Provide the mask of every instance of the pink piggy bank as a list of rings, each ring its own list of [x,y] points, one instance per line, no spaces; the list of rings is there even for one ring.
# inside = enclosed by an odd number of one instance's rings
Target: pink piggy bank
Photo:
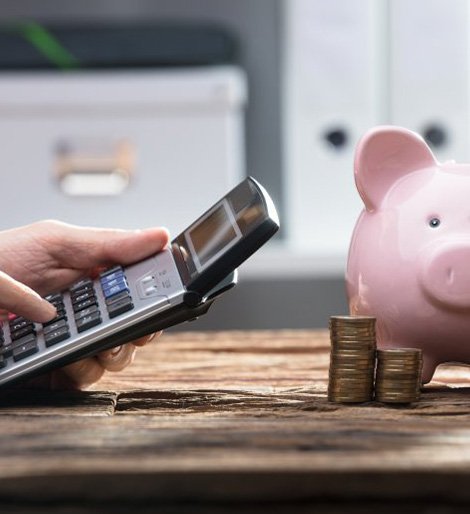
[[[357,148],[354,165],[356,185],[365,206],[355,227],[349,252],[346,276],[347,290],[351,314],[367,314],[377,317],[377,339],[379,347],[414,347],[423,349],[423,382],[429,382],[438,364],[449,361],[470,363],[470,164],[439,163],[420,135],[399,127],[384,126],[372,129],[360,141]]]

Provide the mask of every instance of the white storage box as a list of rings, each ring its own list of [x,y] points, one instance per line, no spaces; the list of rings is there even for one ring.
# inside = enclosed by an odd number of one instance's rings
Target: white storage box
[[[54,218],[83,225],[131,228],[164,225],[175,235],[245,176],[243,111],[246,98],[244,74],[236,66],[155,71],[62,73],[60,72],[0,74],[0,175],[1,181],[0,228],[8,228],[46,218]]]

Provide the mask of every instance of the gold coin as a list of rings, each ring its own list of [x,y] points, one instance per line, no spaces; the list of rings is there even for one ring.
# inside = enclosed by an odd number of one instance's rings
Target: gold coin
[[[404,372],[419,372],[422,367],[422,363],[408,364],[395,364],[388,366],[384,365],[380,362],[377,362],[377,368],[385,372],[395,373]]]
[[[390,358],[422,358],[422,349],[402,348],[390,348],[386,349],[378,349],[378,356],[385,359]]]
[[[417,401],[420,397],[419,392],[413,392],[399,395],[389,395],[386,393],[376,393],[374,398],[378,401],[384,401],[382,402],[389,401],[406,402]]]
[[[359,323],[363,322],[368,323],[375,323],[376,319],[375,317],[366,315],[334,315],[329,318],[330,322],[337,323]]]
[[[375,359],[375,350],[370,349],[366,350],[344,349],[335,349],[330,350],[330,355],[342,357],[370,357]]]
[[[367,340],[376,340],[376,335],[375,331],[368,330],[359,330],[355,329],[347,330],[338,330],[331,328],[330,331],[330,338],[333,340],[338,340],[344,338],[348,339],[349,338],[355,338]]]
[[[402,364],[408,365],[417,364],[422,362],[424,361],[420,358],[395,358],[385,359],[377,355],[378,361],[384,365],[390,365],[390,366]]]
[[[330,358],[330,366],[337,367],[341,367],[357,369],[362,369],[366,367],[375,367],[375,363],[373,359],[368,359],[338,358]]]
[[[382,402],[385,403],[411,403],[419,401],[419,395],[403,396],[380,396],[376,395],[375,397],[376,401]]]
[[[367,395],[355,397],[345,396],[340,396],[332,395],[334,396],[329,396],[328,399],[330,402],[341,403],[364,403],[372,401],[372,395]]]
[[[360,384],[356,385],[354,384],[345,386],[341,384],[332,384],[327,390],[334,392],[339,393],[343,392],[348,394],[353,393],[372,393],[372,385],[368,384]]]
[[[334,366],[329,369],[330,374],[340,375],[351,374],[362,376],[369,376],[374,374],[375,368],[372,366],[358,368],[354,367],[334,367]]]
[[[376,346],[375,341],[360,341],[356,339],[353,340],[336,342],[331,344],[331,348],[344,349],[370,350],[376,350]]]

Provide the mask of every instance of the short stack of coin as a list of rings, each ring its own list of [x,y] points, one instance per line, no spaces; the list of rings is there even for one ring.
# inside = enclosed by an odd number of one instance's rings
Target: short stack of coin
[[[331,346],[328,393],[328,401],[350,403],[357,403],[370,401],[373,397],[376,341],[375,328],[375,318],[368,316],[332,316],[329,323]]]
[[[381,349],[377,351],[377,367],[375,389],[375,399],[380,402],[389,403],[410,403],[418,401],[420,396],[421,379],[422,371],[422,350],[413,348],[395,348],[393,349]]]

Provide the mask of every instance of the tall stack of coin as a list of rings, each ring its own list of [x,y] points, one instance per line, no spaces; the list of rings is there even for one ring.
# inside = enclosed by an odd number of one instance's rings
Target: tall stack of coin
[[[331,346],[328,393],[328,399],[333,402],[356,403],[370,401],[373,396],[376,342],[375,331],[375,318],[368,316],[332,316],[329,323]]]
[[[395,348],[393,349],[382,349],[377,351],[377,366],[375,390],[375,399],[380,402],[393,403],[411,403],[419,400],[420,394],[422,367],[422,352],[420,349],[408,348]]]

